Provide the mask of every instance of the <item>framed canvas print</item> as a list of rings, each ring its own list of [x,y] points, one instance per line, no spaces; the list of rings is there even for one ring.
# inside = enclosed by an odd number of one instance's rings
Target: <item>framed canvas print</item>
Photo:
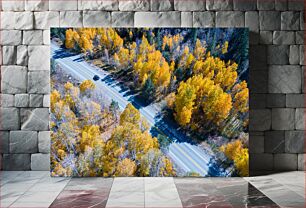
[[[249,65],[248,56],[249,47],[248,29],[244,28],[51,28],[51,35],[51,176],[75,176],[79,177],[92,176],[112,177],[119,176],[157,177],[164,176],[194,176],[198,177],[213,176],[247,176],[249,171],[248,136],[248,115],[249,107],[248,72]]]

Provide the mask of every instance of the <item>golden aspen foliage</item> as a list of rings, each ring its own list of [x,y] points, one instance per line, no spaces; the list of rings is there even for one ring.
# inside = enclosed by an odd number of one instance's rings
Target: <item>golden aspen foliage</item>
[[[81,35],[81,36],[79,40],[79,45],[83,52],[90,51],[92,51],[93,48],[93,44],[91,39],[85,35]]]
[[[234,109],[236,112],[240,112],[243,113],[247,112],[249,108],[248,104],[249,96],[249,91],[247,87],[247,83],[244,81],[242,82],[237,84],[233,87],[234,99],[234,104],[233,102]]]
[[[206,48],[204,47],[203,46],[200,40],[198,38],[196,41],[195,47],[193,53],[194,57],[198,60],[202,58],[205,54],[206,52]]]
[[[83,93],[87,91],[88,90],[94,90],[96,86],[95,85],[91,80],[84,80],[80,85],[79,87],[81,92]]]
[[[182,82],[181,82],[180,86],[179,86],[175,101],[175,118],[180,125],[185,126],[190,122],[194,105],[194,104],[196,97],[196,89],[188,83]]]
[[[55,104],[59,101],[61,97],[60,93],[56,90],[53,90],[50,95],[50,104],[51,112],[54,112]]]
[[[66,29],[65,36],[65,47],[69,49],[74,48],[75,44],[76,43],[78,42],[80,37],[78,33],[75,30],[69,29],[67,31]]]
[[[167,103],[167,107],[171,109],[175,108],[174,107],[175,102],[176,98],[176,96],[174,92],[172,93],[171,93],[168,95],[167,96],[165,99]]]
[[[222,47],[222,54],[224,54],[228,52],[228,48],[229,44],[228,41],[225,41],[224,45]]]
[[[225,155],[226,157],[234,162],[234,164],[238,170],[241,177],[242,176],[248,176],[249,170],[249,158],[248,149],[243,147],[242,143],[240,140],[236,140],[234,141],[229,143],[221,146],[220,149]]]
[[[129,49],[124,49],[126,48],[121,47],[118,53],[119,63],[120,63],[122,67],[127,67],[129,63],[130,59]]]
[[[126,107],[124,111],[121,113],[120,118],[120,125],[123,125],[125,123],[131,123],[135,125],[139,125],[140,119],[140,114],[138,110],[130,103],[126,106]]]
[[[131,176],[135,176],[135,174],[137,167],[134,161],[133,161],[128,158],[126,158],[124,159],[118,163],[115,175],[116,176],[126,177]]]
[[[90,126],[84,126],[81,133],[80,146],[79,146],[81,151],[84,152],[85,152],[87,148],[93,148],[97,146],[101,146],[103,143],[103,139],[102,141],[101,134],[99,128],[100,127],[96,125],[92,125]]]

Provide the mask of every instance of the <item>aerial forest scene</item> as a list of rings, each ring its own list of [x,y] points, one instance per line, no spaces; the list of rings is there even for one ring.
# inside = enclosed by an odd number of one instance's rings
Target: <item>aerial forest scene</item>
[[[51,28],[51,93],[50,100],[51,119],[50,123],[51,133],[51,175],[83,177],[95,176],[106,177],[210,177],[249,176],[248,132],[249,112],[249,87],[248,83],[249,63],[249,33],[247,28]]]

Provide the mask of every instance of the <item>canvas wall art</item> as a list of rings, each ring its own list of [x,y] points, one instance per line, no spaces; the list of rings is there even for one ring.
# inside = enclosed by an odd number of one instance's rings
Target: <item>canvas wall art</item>
[[[249,66],[248,55],[249,46],[248,39],[248,29],[244,28],[51,28],[51,35],[51,158],[51,176],[75,176],[79,177],[94,176],[110,177],[133,176],[145,177],[176,176],[195,176],[199,177],[214,176],[228,177],[233,176],[247,176],[249,171],[248,136],[248,113],[249,109],[248,70]]]

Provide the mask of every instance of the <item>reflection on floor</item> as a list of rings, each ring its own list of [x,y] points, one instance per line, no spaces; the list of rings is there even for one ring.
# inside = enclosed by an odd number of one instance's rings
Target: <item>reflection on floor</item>
[[[54,208],[77,207],[113,208],[124,207],[134,208],[141,207],[160,208],[164,207],[170,208],[191,207],[189,208],[220,207],[260,207],[264,208],[277,207],[286,207],[299,208],[305,207],[305,172],[291,172],[258,177],[240,178],[114,178],[51,178],[48,172],[34,172],[12,171],[10,172],[1,172],[1,207],[50,207]]]

